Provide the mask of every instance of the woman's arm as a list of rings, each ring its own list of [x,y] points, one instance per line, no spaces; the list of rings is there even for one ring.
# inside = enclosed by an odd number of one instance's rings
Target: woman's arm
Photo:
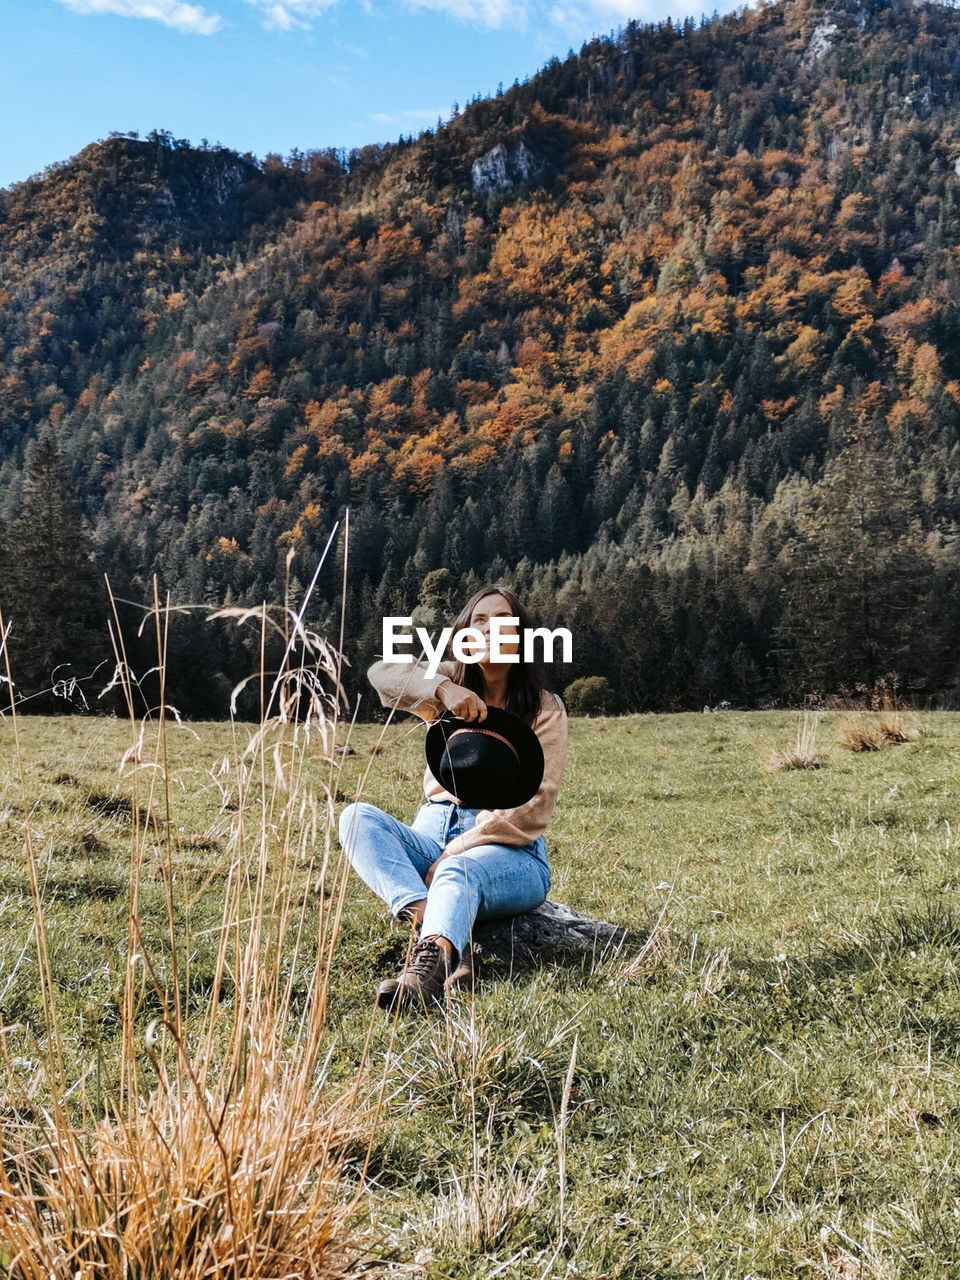
[[[426,665],[422,663],[388,663],[382,660],[369,668],[368,677],[379,693],[384,706],[410,711],[430,723],[446,709],[467,722],[481,722],[487,717],[486,704],[471,690],[454,682],[451,676],[457,665],[451,659],[438,664],[438,675],[429,677]]]
[[[453,661],[443,661],[438,666],[437,676],[428,676],[426,663],[418,662],[404,663],[388,662],[381,660],[373,664],[367,672],[368,678],[379,695],[383,707],[412,712],[429,723],[442,713],[446,705],[441,698],[439,691],[445,685],[453,687],[451,677],[454,667]]]

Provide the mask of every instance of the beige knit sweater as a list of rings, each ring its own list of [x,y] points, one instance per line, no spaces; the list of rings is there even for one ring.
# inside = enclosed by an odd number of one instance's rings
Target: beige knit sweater
[[[544,776],[539,790],[527,803],[511,809],[479,810],[474,828],[451,840],[443,851],[447,854],[456,853],[487,843],[522,846],[534,841],[545,831],[554,807],[565,765],[567,745],[567,713],[558,695],[543,691],[539,712],[532,725],[544,752]],[[414,712],[430,722],[446,709],[436,693],[444,681],[452,677],[456,664],[452,661],[440,662],[435,678],[428,675],[425,663],[389,663],[380,660],[369,669],[368,676],[385,707]],[[432,800],[456,800],[435,778],[427,766],[423,782],[425,796]]]

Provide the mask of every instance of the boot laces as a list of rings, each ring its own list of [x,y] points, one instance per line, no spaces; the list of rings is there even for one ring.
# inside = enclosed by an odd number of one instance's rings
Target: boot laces
[[[410,968],[419,975],[432,973],[435,969],[438,961],[444,961],[444,954],[438,943],[432,939],[425,939],[416,943],[411,953]],[[455,960],[450,967],[456,967]]]

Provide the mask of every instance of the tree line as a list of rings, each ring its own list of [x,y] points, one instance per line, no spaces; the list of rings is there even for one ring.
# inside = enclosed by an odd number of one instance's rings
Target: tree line
[[[511,564],[496,551],[497,495],[475,498],[476,537],[485,521],[495,530],[492,555],[482,572],[468,562],[443,564],[445,541],[432,552],[420,535],[412,555],[399,547],[372,590],[354,564],[364,556],[364,513],[351,514],[349,543],[342,529],[306,615],[308,626],[333,639],[345,608],[345,689],[364,717],[380,714],[362,673],[380,653],[383,616],[411,616],[432,626],[444,625],[478,586],[498,580],[514,588],[544,624],[569,627],[574,638],[573,662],[549,667],[551,683],[561,692],[575,679],[602,675],[610,686],[609,710],[616,712],[695,709],[725,700],[742,707],[787,704],[896,680],[908,699],[954,706],[960,692],[958,651],[960,530],[932,537],[922,529],[923,479],[900,474],[877,427],[856,432],[826,466],[820,482],[788,478],[762,508],[728,483],[710,501],[690,504],[683,531],[671,540],[669,557],[638,519],[616,541],[605,533],[587,548],[541,564],[524,555]],[[7,647],[22,710],[123,710],[119,690],[103,698],[122,648],[133,670],[143,676],[140,710],[158,699],[156,619],[143,626],[151,600],[130,599],[130,584],[116,578],[111,602],[53,435],[47,431],[28,451],[21,516],[0,532],[0,604],[10,631]],[[173,599],[174,611],[164,618],[167,697],[183,716],[219,718],[228,713],[231,690],[260,667],[259,626],[242,631],[232,619],[210,620],[217,607],[234,602],[228,588],[218,601]],[[449,504],[433,497],[421,513],[420,534],[457,520]],[[314,566],[302,558],[286,583],[286,603],[296,610]],[[257,714],[250,692],[240,700],[240,715]],[[273,638],[264,661],[279,662],[282,646]],[[346,601],[339,594],[345,550],[348,558]]]

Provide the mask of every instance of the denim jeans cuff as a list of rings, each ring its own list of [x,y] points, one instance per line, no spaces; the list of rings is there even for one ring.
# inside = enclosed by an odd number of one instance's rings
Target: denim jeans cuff
[[[392,913],[395,919],[400,920],[401,916],[400,913],[407,907],[411,905],[415,902],[422,901],[426,896],[426,890],[422,895],[411,897],[401,901],[392,908]]]

